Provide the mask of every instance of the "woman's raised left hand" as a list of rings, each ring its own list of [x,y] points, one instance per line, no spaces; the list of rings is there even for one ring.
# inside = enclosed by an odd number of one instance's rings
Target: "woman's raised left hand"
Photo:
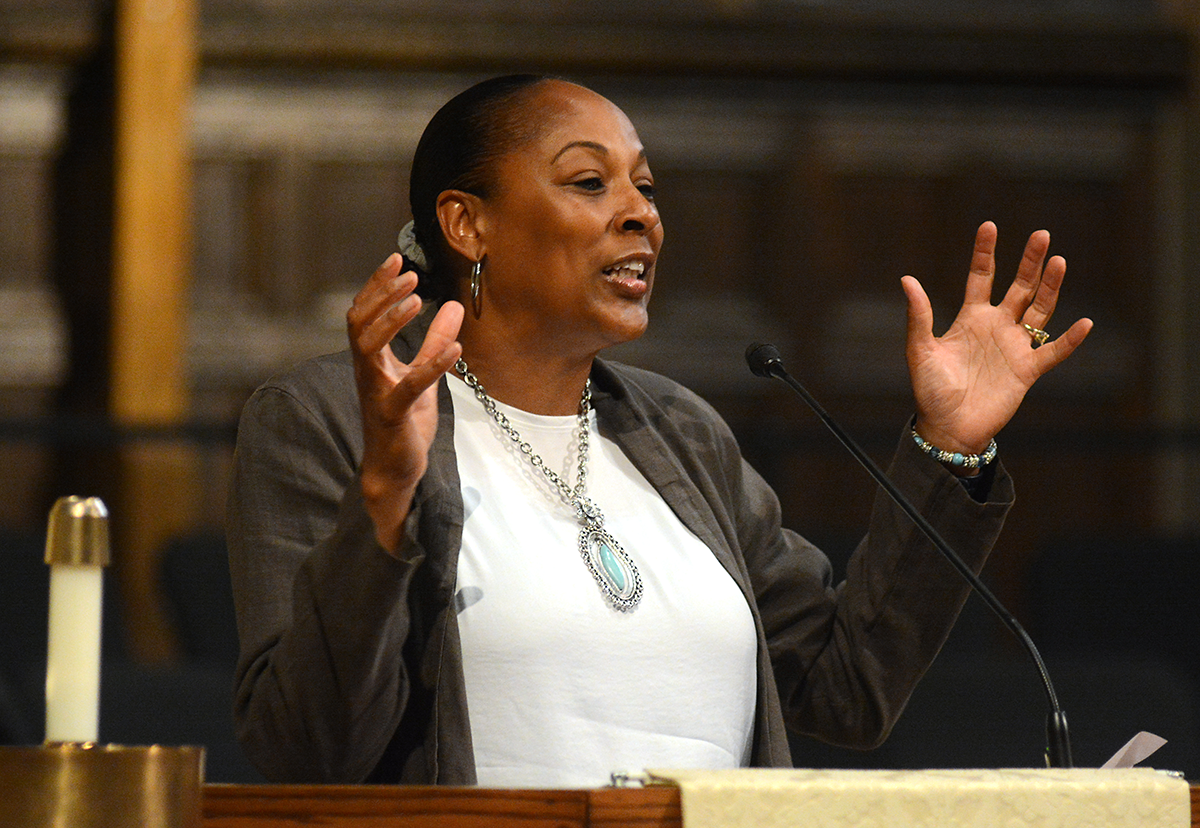
[[[916,430],[925,440],[948,452],[982,453],[996,433],[1013,417],[1033,382],[1069,356],[1081,344],[1093,326],[1091,319],[1079,319],[1063,334],[1038,347],[1024,325],[1045,331],[1055,310],[1067,265],[1060,255],[1046,260],[1050,237],[1043,229],[1030,235],[1015,279],[998,305],[990,303],[995,267],[996,225],[989,220],[978,229],[962,307],[950,328],[940,337],[934,336],[932,306],[921,284],[910,275],[901,279],[908,303],[907,359],[917,407]]]

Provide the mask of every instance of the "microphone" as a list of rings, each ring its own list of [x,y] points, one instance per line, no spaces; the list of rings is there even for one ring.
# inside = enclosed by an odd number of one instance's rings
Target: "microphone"
[[[750,369],[756,376],[777,378],[785,382],[799,395],[892,499],[945,557],[1021,643],[1033,661],[1040,677],[1050,710],[1047,716],[1047,766],[1057,768],[1072,768],[1071,750],[1066,717],[1060,705],[1046,666],[1038,650],[1025,629],[910,501],[832,418],[809,392],[785,370],[779,350],[771,344],[751,344],[746,351],[746,360]]]

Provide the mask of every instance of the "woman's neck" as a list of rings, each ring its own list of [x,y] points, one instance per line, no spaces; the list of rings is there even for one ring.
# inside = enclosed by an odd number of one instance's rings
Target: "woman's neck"
[[[465,363],[489,396],[498,401],[530,413],[545,415],[568,415],[578,413],[585,384],[590,373],[593,355],[571,357],[566,354],[537,353],[511,347],[510,343],[486,343],[475,337],[460,335]]]

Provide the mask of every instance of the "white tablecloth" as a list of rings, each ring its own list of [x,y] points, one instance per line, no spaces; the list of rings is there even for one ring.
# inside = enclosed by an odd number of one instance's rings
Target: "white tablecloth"
[[[1027,826],[1054,828],[1187,828],[1191,825],[1189,785],[1184,779],[1146,768],[1111,770],[1087,769],[1044,769],[887,771],[750,769],[731,771],[650,770],[651,781],[680,786],[684,828],[849,828],[1023,828]]]

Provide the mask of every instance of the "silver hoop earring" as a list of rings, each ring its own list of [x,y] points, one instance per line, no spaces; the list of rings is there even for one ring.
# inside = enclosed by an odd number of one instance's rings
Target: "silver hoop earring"
[[[483,259],[474,262],[471,272],[470,290],[472,303],[472,307],[475,317],[479,318],[481,314],[481,303],[480,298],[482,274],[483,270]]]

